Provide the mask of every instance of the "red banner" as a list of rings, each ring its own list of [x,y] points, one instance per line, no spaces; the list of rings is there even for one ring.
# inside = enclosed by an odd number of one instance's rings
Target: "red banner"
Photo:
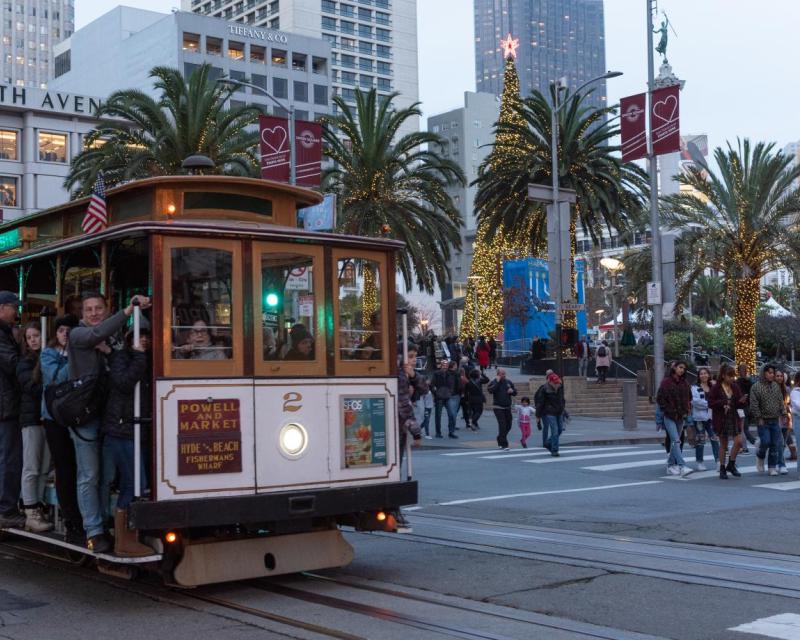
[[[651,95],[651,126],[653,155],[660,155],[680,151],[679,108],[679,84],[653,91]]]
[[[621,138],[622,160],[626,162],[645,157],[647,153],[646,120],[646,93],[634,95],[620,99],[621,119]]]
[[[260,137],[261,171],[262,178],[288,183],[290,179],[289,126],[288,118],[261,115],[259,119]],[[320,124],[301,120],[295,120],[295,145],[296,179],[298,185],[311,187],[320,185],[322,149]]]

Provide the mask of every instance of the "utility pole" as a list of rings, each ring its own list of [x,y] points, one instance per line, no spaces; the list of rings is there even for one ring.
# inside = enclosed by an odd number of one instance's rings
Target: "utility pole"
[[[654,335],[654,387],[653,394],[657,392],[664,374],[664,345],[663,316],[661,300],[662,292],[662,278],[661,271],[662,257],[660,232],[659,227],[657,158],[654,153],[653,144],[652,119],[647,117],[647,125],[648,129],[647,144],[648,166],[650,181],[650,203],[652,246],[652,280],[658,293],[658,304],[652,304]],[[647,24],[648,96],[648,116],[652,113],[652,98],[655,85],[653,31],[653,12],[655,0],[645,0],[647,7]]]

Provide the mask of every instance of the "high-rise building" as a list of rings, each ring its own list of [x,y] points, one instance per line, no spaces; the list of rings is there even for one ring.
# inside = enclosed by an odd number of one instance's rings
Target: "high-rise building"
[[[331,82],[334,94],[341,95],[346,102],[354,104],[354,93],[356,88],[366,91],[372,88],[385,95],[397,91],[400,95],[396,102],[398,108],[407,107],[418,100],[418,84],[416,0],[350,0],[346,2],[330,0],[182,0],[182,8],[199,14],[215,16],[256,26],[265,26],[295,34],[321,38],[330,43],[332,51]],[[408,120],[400,135],[419,129],[418,117]]]
[[[448,186],[448,192],[459,209],[464,223],[461,233],[462,246],[460,252],[455,253],[449,264],[451,280],[442,291],[442,325],[445,330],[456,330],[460,324],[463,297],[466,291],[477,227],[474,204],[477,187],[471,185],[477,177],[479,167],[492,150],[491,145],[494,141],[494,125],[499,116],[500,102],[495,95],[484,93],[464,92],[464,106],[443,113],[430,116],[427,123],[428,131],[439,135],[443,141],[442,155],[459,165],[466,177],[465,185]]]
[[[105,97],[115,90],[138,89],[155,97],[158,93],[149,74],[152,67],[163,66],[181,69],[187,77],[201,64],[210,64],[212,78],[226,76],[234,80],[246,80],[267,91],[283,104],[294,103],[297,120],[313,120],[330,112],[330,84],[329,80],[330,46],[320,39],[263,28],[251,28],[236,22],[178,11],[167,14],[118,6],[79,30],[56,47],[56,76],[49,85],[54,89]],[[283,110],[273,104],[261,93],[248,87],[243,87],[232,95],[231,104],[237,106],[245,103],[262,104],[276,114],[284,115]]]
[[[554,80],[567,77],[567,87],[574,90],[585,82],[606,72],[603,0],[474,0],[476,79],[477,91],[499,95],[502,91],[504,59],[500,49],[500,41],[508,32],[520,40],[516,59],[522,97],[526,97],[534,88],[549,96],[549,86]],[[589,103],[596,107],[606,106],[606,85],[603,81],[595,84]]]
[[[53,46],[71,35],[74,30],[74,0],[3,0],[0,16],[0,84],[44,89],[53,74]]]

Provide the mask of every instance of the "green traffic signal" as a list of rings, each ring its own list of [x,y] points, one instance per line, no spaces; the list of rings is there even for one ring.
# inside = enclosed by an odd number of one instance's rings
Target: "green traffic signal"
[[[275,292],[271,292],[266,294],[265,298],[265,302],[267,307],[274,308],[278,306],[279,302],[279,297]]]

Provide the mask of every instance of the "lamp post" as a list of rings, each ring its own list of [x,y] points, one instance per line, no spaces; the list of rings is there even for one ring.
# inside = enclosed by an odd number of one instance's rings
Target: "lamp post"
[[[551,291],[555,290],[556,296],[556,368],[559,375],[563,377],[563,356],[561,348],[562,313],[560,308],[565,296],[561,286],[562,253],[561,234],[561,225],[559,203],[558,138],[558,114],[567,103],[559,104],[559,95],[561,88],[567,86],[563,78],[554,82],[553,104],[551,110],[551,163],[552,185],[552,215],[555,219],[554,227],[557,241],[557,274],[551,274]],[[586,81],[575,90],[576,96],[584,87],[599,81],[621,76],[623,72],[609,71],[604,74]]]
[[[290,177],[290,185],[296,185],[296,168],[295,109],[293,104],[286,105],[276,98],[264,88],[249,82],[227,78],[219,78],[216,82],[220,84],[248,87],[262,94],[271,100],[280,108],[288,113],[288,125]]]
[[[479,320],[478,311],[478,300],[477,283],[482,277],[473,275],[468,277],[468,280],[472,281],[473,285],[473,295],[474,317],[474,346],[477,346],[478,338],[478,324]]]
[[[611,257],[605,257],[600,260],[601,265],[611,273],[611,290],[612,306],[613,322],[614,344],[614,356],[616,359],[619,355],[619,338],[617,328],[617,317],[616,294],[615,288],[617,284],[617,276],[620,271],[624,269],[624,265],[621,261]]]

